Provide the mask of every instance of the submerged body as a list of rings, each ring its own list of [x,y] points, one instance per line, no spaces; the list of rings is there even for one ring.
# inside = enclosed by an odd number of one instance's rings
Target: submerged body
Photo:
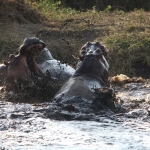
[[[71,77],[62,87],[55,96],[55,99],[59,100],[60,98],[64,97],[77,96],[85,98],[91,100],[94,98],[94,89],[96,88],[100,88],[106,86],[104,82],[99,78],[96,77],[91,74],[84,74],[86,75],[82,75],[77,77]]]

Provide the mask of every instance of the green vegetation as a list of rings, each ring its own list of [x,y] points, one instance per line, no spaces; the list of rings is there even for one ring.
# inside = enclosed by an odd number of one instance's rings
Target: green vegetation
[[[112,9],[111,5],[106,7],[104,11],[97,11],[96,6],[92,9],[85,12],[81,12],[70,8],[61,8],[60,1],[56,1],[56,2],[48,0],[2,0],[0,3],[0,10],[4,11],[5,11],[5,15],[0,11],[0,59],[2,60],[7,58],[10,53],[17,53],[18,48],[22,43],[25,37],[37,36],[37,37],[42,39],[46,43],[47,47],[51,52],[54,58],[58,59],[75,67],[77,62],[78,54],[81,47],[88,41],[99,41],[105,45],[109,51],[110,76],[113,76],[119,74],[125,74],[131,77],[136,75],[135,72],[134,64],[138,62],[143,64],[147,67],[150,67],[150,26],[149,28],[150,20],[150,13],[143,10],[135,10],[131,12],[124,12],[124,10],[117,10],[111,11]]]
[[[84,10],[91,9],[95,6],[98,11],[102,11],[105,10],[108,5],[112,6],[111,7],[111,10],[115,10],[116,8],[120,10],[129,11],[133,11],[135,8],[140,9],[142,8],[143,9],[147,11],[149,11],[150,7],[150,1],[148,0],[144,0],[144,3],[143,0],[91,0],[93,1],[89,0],[54,0],[57,1],[61,1],[61,6],[65,7],[69,7],[74,8],[78,10]]]

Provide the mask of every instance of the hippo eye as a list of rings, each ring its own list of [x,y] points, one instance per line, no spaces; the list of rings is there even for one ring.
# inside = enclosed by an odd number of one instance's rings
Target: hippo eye
[[[95,44],[95,46],[99,46],[98,47],[101,45],[100,42],[97,41]]]
[[[82,49],[83,51],[86,50],[86,47],[82,47],[81,51]]]
[[[93,44],[89,41],[90,42],[87,42],[86,46],[87,44],[87,47]]]

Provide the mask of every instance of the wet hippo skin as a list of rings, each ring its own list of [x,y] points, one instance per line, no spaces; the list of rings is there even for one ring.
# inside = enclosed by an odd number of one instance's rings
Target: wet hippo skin
[[[73,96],[77,96],[85,98],[90,100],[94,98],[94,88],[99,88],[104,87],[108,85],[108,70],[109,66],[101,49],[99,48],[101,47],[97,47],[97,43],[92,43],[93,45],[93,49],[89,48],[89,50],[81,50],[80,56],[80,60],[78,64],[75,72],[71,78],[67,81],[54,97],[55,100],[58,101],[63,97]],[[95,49],[94,47],[95,45]]]
[[[41,40],[35,37],[30,37],[32,38],[25,38],[22,45],[20,46],[19,50],[19,54],[17,55],[10,55],[10,61],[6,64],[8,64],[7,67],[6,75],[4,83],[4,85],[7,91],[13,90],[13,88],[15,80],[16,80],[23,77],[27,78],[31,78],[32,75],[39,76],[39,77],[43,77],[44,75],[44,73],[43,73],[34,59],[33,55],[40,53],[43,48],[45,47],[45,43]]]
[[[13,90],[14,81],[18,79],[23,77],[28,78],[30,79],[32,75],[40,77],[44,77],[48,70],[48,72],[52,78],[55,78],[59,80],[57,81],[63,82],[68,80],[72,76],[75,71],[72,67],[66,64],[63,64],[59,61],[53,58],[50,52],[46,47],[45,49],[45,43],[41,40],[35,37],[30,37],[32,38],[25,38],[22,45],[20,46],[18,55],[15,55],[11,54],[9,58],[9,61],[4,63],[0,65],[0,78],[2,87],[4,85],[7,91]],[[37,54],[39,55],[35,57],[34,55],[38,55]]]
[[[70,66],[66,64],[61,63],[60,61],[53,58],[50,52],[47,48],[44,48],[42,51],[35,59],[43,73],[46,73],[47,69],[50,72],[51,76],[52,77],[57,79],[61,82],[65,82],[66,81],[71,77],[72,77],[72,76],[75,71],[75,69]]]

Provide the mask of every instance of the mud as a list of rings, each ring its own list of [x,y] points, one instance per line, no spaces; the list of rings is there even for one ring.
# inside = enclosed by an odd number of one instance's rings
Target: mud
[[[57,149],[55,150],[64,149],[72,150],[75,149],[103,149],[101,150],[107,149],[120,150],[133,149],[140,150],[144,149],[146,150],[150,149],[149,140],[150,128],[149,130],[150,120],[150,93],[149,95],[150,87],[150,82],[147,80],[141,83],[130,83],[120,86],[111,86],[116,92],[116,98],[120,97],[123,102],[120,108],[115,111],[111,109],[107,106],[102,104],[95,108],[91,107],[91,102],[87,101],[79,97],[74,97],[66,99],[63,103],[48,102],[31,104],[27,103],[21,103],[9,102],[1,99],[0,104],[0,148],[11,149],[23,149],[21,150],[30,149]],[[70,104],[67,104],[69,100]]]

